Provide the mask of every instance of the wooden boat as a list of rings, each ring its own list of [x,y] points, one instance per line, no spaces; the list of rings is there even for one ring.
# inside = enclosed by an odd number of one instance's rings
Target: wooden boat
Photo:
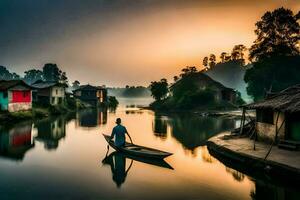
[[[114,151],[103,159],[102,162],[104,164],[111,164],[108,162],[112,157],[117,156],[124,156],[124,157],[135,161],[144,163],[156,166],[173,170],[174,168],[164,160],[162,159],[154,159],[142,157],[132,155],[122,152],[118,151]]]
[[[126,142],[124,147],[119,147],[115,146],[114,141],[111,140],[109,135],[102,134],[108,143],[111,147],[118,151],[123,152],[129,155],[140,157],[148,158],[153,159],[164,159],[164,158],[169,156],[173,154],[171,153],[170,153],[162,151],[155,149],[137,145],[130,143]]]

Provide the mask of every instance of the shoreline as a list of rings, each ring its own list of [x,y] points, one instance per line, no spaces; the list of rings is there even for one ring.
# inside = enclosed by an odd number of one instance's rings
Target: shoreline
[[[208,140],[206,144],[210,154],[211,154],[223,163],[248,175],[253,177],[257,177],[265,179],[271,179],[275,182],[279,184],[291,185],[295,187],[294,183],[300,182],[300,157],[299,152],[295,151],[291,151],[280,149],[276,146],[274,146],[268,158],[264,161],[264,157],[269,149],[270,145],[264,143],[256,142],[256,150],[253,150],[253,141],[248,138],[237,138],[229,139],[223,136],[227,135],[231,132],[224,132],[215,136]]]

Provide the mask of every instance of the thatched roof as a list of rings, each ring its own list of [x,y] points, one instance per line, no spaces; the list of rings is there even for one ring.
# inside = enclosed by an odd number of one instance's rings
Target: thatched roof
[[[254,103],[249,104],[242,107],[244,107],[250,109],[269,109],[276,110],[278,111],[291,113],[296,112],[300,112],[300,84],[296,85],[295,85],[283,90],[280,92],[276,94],[274,94],[268,97],[264,100]]]

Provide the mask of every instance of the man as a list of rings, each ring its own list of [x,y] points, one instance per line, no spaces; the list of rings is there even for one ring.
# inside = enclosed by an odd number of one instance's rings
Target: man
[[[112,132],[111,137],[112,140],[115,136],[115,140],[114,142],[117,147],[121,147],[125,145],[125,134],[127,134],[132,142],[131,138],[126,129],[122,124],[121,126],[121,119],[119,118],[116,119],[116,123],[117,125],[113,128]]]

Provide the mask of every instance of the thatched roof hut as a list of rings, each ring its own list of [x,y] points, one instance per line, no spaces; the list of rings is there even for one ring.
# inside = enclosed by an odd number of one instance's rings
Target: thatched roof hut
[[[264,109],[271,109],[275,111],[278,111],[286,113],[291,113],[300,112],[300,84],[298,84],[290,87],[281,91],[281,92],[275,94],[271,94],[264,100],[246,105],[244,107],[248,109],[259,109],[257,108]]]

